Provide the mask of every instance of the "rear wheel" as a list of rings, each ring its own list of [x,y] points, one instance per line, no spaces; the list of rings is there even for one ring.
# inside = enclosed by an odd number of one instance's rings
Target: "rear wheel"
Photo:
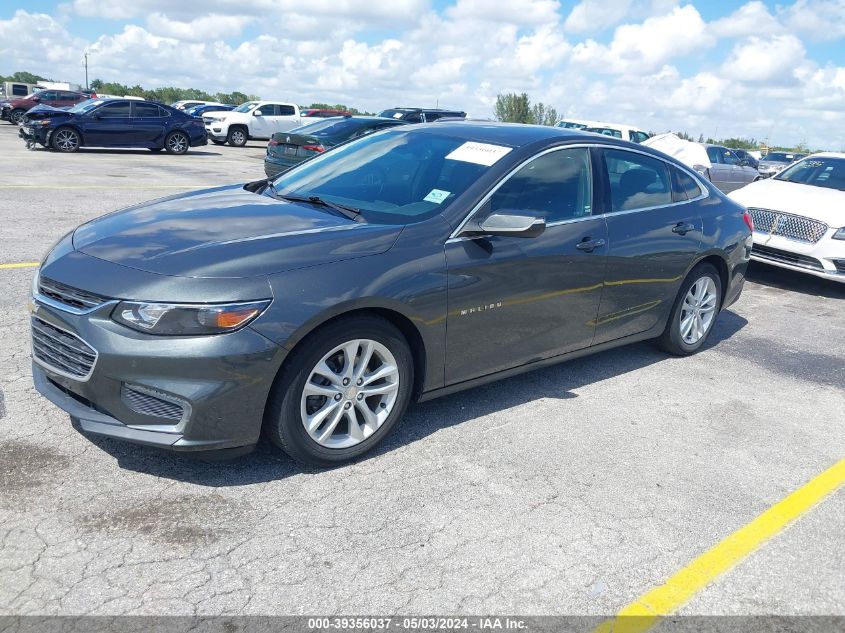
[[[659,339],[659,344],[670,353],[681,356],[693,354],[702,347],[711,331],[721,304],[722,289],[719,274],[713,266],[703,262],[692,270],[682,285],[676,298],[670,318],[663,333]]]
[[[168,153],[173,154],[184,154],[187,152],[190,145],[189,140],[186,134],[180,131],[174,131],[167,135],[165,139],[165,148]]]
[[[14,109],[10,114],[10,121],[12,124],[19,125],[22,121],[23,117],[26,111],[22,109]]]
[[[235,127],[230,129],[227,137],[227,141],[231,146],[240,147],[244,146],[247,141],[247,132],[241,127]]]
[[[375,447],[401,419],[410,401],[413,383],[413,362],[410,348],[400,331],[387,321],[376,317],[354,317],[335,322],[319,330],[300,343],[289,362],[274,384],[265,420],[265,432],[273,442],[297,461],[318,466],[331,466],[352,460]]]
[[[81,139],[79,133],[71,127],[59,127],[53,134],[51,140],[51,144],[54,150],[65,153],[71,153],[76,151],[79,147],[81,143]]]

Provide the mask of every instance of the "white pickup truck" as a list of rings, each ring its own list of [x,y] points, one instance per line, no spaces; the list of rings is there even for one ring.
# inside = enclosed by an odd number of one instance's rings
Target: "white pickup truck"
[[[277,101],[252,101],[244,103],[230,111],[211,111],[202,116],[209,139],[216,144],[228,143],[233,146],[244,146],[249,139],[269,139],[274,133],[287,131],[302,125],[299,105]]]

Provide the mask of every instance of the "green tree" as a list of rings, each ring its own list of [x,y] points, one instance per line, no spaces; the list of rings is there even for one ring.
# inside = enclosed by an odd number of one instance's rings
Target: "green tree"
[[[539,102],[532,107],[531,112],[533,121],[532,122],[538,125],[555,126],[559,118],[558,114],[555,108],[546,106],[543,102]]]
[[[34,84],[43,81],[53,81],[47,78],[25,71],[18,71],[7,77],[0,76],[0,81],[6,81],[26,83]]]
[[[497,96],[496,102],[494,110],[496,119],[503,122],[526,123],[533,123],[534,119],[528,95],[524,92],[520,94],[512,93]]]

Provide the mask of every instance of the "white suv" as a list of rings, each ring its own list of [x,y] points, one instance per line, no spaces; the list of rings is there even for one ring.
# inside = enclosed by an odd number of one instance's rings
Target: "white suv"
[[[209,139],[216,144],[228,143],[233,146],[244,146],[249,139],[270,139],[274,133],[287,131],[301,125],[301,117],[299,107],[294,104],[272,101],[251,101],[243,104],[231,111],[210,111],[202,116]]]

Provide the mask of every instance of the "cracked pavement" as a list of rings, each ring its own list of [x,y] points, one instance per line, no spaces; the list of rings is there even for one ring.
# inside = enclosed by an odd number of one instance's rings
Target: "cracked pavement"
[[[6,315],[0,333],[0,615],[162,614],[203,615],[494,613],[608,615],[619,609],[845,455],[845,286],[755,265],[741,301],[720,316],[707,350],[689,359],[670,358],[646,343],[613,350],[412,407],[403,424],[370,459],[330,471],[303,470],[267,444],[234,461],[205,462],[75,432],[66,415],[36,393],[31,380],[27,303],[32,269],[0,269],[0,303]],[[211,145],[181,157],[134,152],[81,151],[73,156],[25,150],[13,126],[0,122],[0,263],[36,261],[57,238],[83,221],[136,202],[201,186],[263,177],[261,143],[241,149]],[[845,614],[845,491],[841,490],[692,600],[685,614]]]

